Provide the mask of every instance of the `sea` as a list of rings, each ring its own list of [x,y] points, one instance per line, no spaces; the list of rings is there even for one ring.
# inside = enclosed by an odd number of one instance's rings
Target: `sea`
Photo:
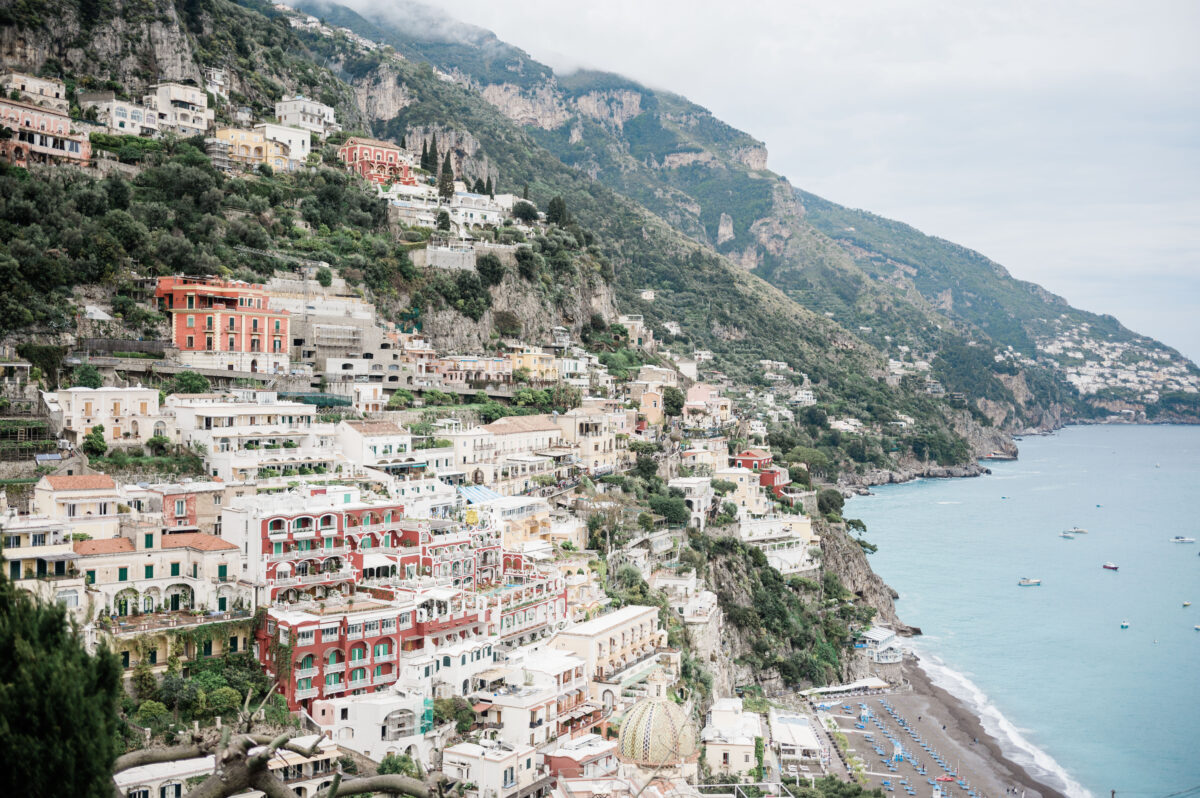
[[[873,489],[872,495],[848,500],[844,515],[867,523],[866,539],[880,547],[869,559],[875,571],[900,593],[896,608],[902,620],[924,631],[910,641],[933,680],[970,706],[1012,759],[1044,783],[1072,796],[1165,797],[1182,792],[1195,793],[1200,781],[1200,630],[1200,544],[1172,543],[1172,536],[1200,537],[1200,427],[1105,425],[1069,427],[1050,435],[1024,438],[1017,461],[988,463],[993,473],[979,478],[919,481]],[[1058,534],[1075,526],[1088,531],[1066,540]],[[1022,577],[1042,579],[1040,587],[1018,587]],[[1120,567],[1116,572],[1101,567],[1108,561]]]

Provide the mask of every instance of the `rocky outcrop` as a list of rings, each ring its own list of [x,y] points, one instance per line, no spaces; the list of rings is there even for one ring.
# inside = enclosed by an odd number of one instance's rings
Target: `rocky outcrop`
[[[861,474],[847,475],[840,478],[837,486],[845,492],[862,495],[868,494],[870,487],[881,485],[902,483],[921,478],[958,478],[979,476],[990,473],[989,469],[977,463],[973,462],[964,465],[944,466],[929,464],[892,470],[886,469],[870,469]]]
[[[843,524],[831,524],[821,519],[814,519],[814,530],[821,536],[822,568],[837,575],[844,587],[876,610],[876,619],[898,629],[903,626],[900,622],[895,610],[894,601],[899,595],[873,571],[861,546],[847,534]]]
[[[768,151],[764,145],[746,145],[733,149],[730,153],[731,158],[753,170],[765,170],[767,167]]]
[[[611,287],[598,278],[548,295],[539,287],[531,288],[530,284],[515,274],[515,261],[508,255],[501,257],[509,267],[509,272],[501,284],[491,289],[492,306],[476,323],[449,307],[424,314],[422,330],[437,350],[452,353],[484,352],[492,343],[496,313],[506,311],[515,315],[522,325],[522,338],[530,342],[548,343],[552,341],[551,329],[556,326],[568,327],[575,340],[594,313],[609,321],[617,317],[615,300]]]
[[[705,151],[690,151],[665,154],[659,168],[668,169],[678,168],[695,164],[712,164],[716,163],[716,158],[711,152]]]
[[[641,101],[642,97],[641,93],[630,90],[609,90],[588,92],[574,99],[574,106],[579,113],[602,124],[619,129],[623,127],[624,123],[642,113]]]
[[[524,90],[513,84],[504,83],[485,86],[481,90],[482,97],[494,106],[510,119],[519,124],[533,126],[548,130],[557,129],[570,120],[570,114],[555,88],[549,84],[541,84],[530,90]]]
[[[416,101],[406,86],[399,78],[398,72],[392,66],[382,66],[354,83],[354,89],[356,104],[369,121],[386,121],[395,118],[401,110]]]
[[[735,235],[732,218],[726,213],[722,212],[720,217],[716,244],[720,245],[734,239]]]
[[[75,4],[39,4],[39,11],[47,25],[43,28],[0,25],[0,57],[6,68],[35,73],[50,59],[56,60],[66,73],[93,74],[97,64],[103,64],[106,74],[126,87],[136,98],[149,85],[159,80],[192,80],[200,83],[202,77],[190,43],[178,16],[174,3],[152,0],[148,3],[128,0],[113,0],[114,12],[104,14],[102,20],[85,32]]]

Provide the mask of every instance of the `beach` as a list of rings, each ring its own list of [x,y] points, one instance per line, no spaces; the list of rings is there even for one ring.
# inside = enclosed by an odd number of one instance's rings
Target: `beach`
[[[928,796],[934,787],[927,782],[945,772],[905,729],[911,729],[931,749],[937,752],[959,780],[965,781],[978,798],[1022,794],[1027,798],[1066,798],[1063,794],[1037,781],[1024,769],[1006,756],[998,742],[984,730],[980,719],[958,699],[933,683],[915,661],[909,660],[903,666],[903,677],[912,688],[876,696],[861,696],[839,702],[830,710],[852,751],[863,759],[872,787],[880,787],[886,779],[895,787],[896,795],[904,792],[903,778],[919,796]],[[928,771],[923,776],[908,762],[898,763],[896,772],[891,772],[881,760],[894,752],[886,732],[896,737]],[[884,725],[886,733],[872,721],[866,724],[866,729],[858,729],[860,703],[865,703],[874,718]],[[942,782],[944,793],[949,796],[967,796],[969,791],[952,782]],[[887,711],[881,699],[907,724],[903,727]],[[843,713],[842,705],[851,705],[855,715]],[[876,745],[884,750],[883,757],[876,752]]]

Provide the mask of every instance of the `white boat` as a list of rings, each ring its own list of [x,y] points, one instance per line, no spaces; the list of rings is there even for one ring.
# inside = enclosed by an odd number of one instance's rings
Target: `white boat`
[[[1066,539],[1074,539],[1075,536],[1068,531],[1060,532],[1060,537]]]
[[[1068,533],[1073,535],[1084,534],[1088,534],[1088,529],[1078,527],[1074,527],[1065,531]]]
[[[1191,601],[1189,601],[1185,600],[1182,606],[1185,608],[1191,606]]]
[[[1195,543],[1195,538],[1182,536],[1174,536],[1171,541],[1178,544],[1190,544]]]
[[[1018,585],[1023,587],[1026,586],[1041,586],[1041,580],[1036,578],[1026,578],[1024,577],[1019,580]]]
[[[1118,566],[1111,562],[1107,562],[1102,565],[1102,568],[1107,570],[1118,571]]]
[[[1121,630],[1122,629],[1128,629],[1130,625],[1128,621],[1122,621],[1120,625]]]

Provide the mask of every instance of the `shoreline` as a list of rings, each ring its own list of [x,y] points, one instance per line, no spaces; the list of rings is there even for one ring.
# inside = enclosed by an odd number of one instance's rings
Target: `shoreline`
[[[1040,796],[1044,798],[1067,798],[1066,794],[1045,784],[1032,776],[1026,768],[1013,761],[1005,752],[999,741],[984,728],[982,719],[963,701],[945,689],[933,683],[918,661],[906,661],[903,666],[904,676],[913,687],[914,694],[928,699],[932,704],[935,712],[944,713],[949,719],[946,723],[946,734],[959,748],[972,751],[977,754],[984,752],[981,757],[994,776],[1006,784],[1025,790],[1026,796]],[[972,740],[978,740],[977,744],[972,745]]]

